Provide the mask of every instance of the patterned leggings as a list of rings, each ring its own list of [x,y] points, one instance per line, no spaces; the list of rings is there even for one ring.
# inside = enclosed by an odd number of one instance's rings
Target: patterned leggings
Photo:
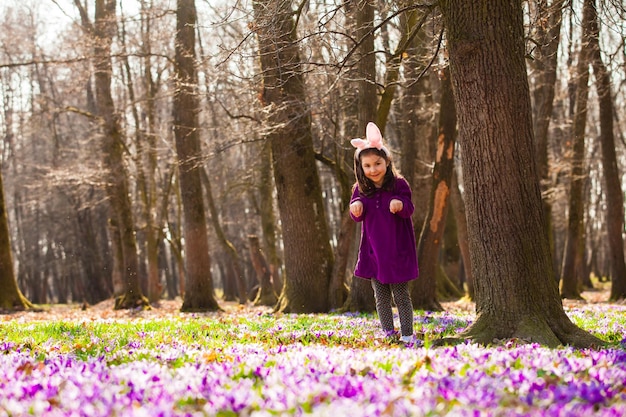
[[[393,284],[384,284],[375,279],[371,279],[372,285],[374,292],[377,312],[384,332],[389,333],[394,332],[394,324],[392,308],[392,293],[398,312],[400,322],[401,332],[402,336],[409,336],[413,334],[413,308],[409,290],[408,282]]]

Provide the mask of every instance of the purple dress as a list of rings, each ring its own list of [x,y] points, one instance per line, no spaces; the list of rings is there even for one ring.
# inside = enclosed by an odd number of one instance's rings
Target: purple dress
[[[356,277],[367,279],[375,278],[383,284],[391,284],[405,282],[415,279],[419,276],[414,230],[411,217],[415,208],[411,199],[411,188],[404,178],[400,177],[396,179],[393,193],[379,188],[374,194],[368,197],[360,195],[356,186],[351,199],[351,203],[360,199],[363,205],[363,211],[361,216],[357,217],[351,214],[352,219],[357,222],[362,222],[360,248],[354,273]],[[394,215],[389,211],[389,207],[391,199],[397,199],[403,202],[403,209]]]

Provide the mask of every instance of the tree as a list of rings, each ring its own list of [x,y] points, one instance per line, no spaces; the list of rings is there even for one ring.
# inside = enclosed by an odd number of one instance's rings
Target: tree
[[[307,105],[304,80],[298,43],[295,38],[296,29],[290,0],[260,0],[253,2],[255,21],[254,28],[257,36],[263,80],[261,96],[262,103],[268,111],[268,135],[271,145],[274,176],[283,235],[285,264],[285,284],[277,306],[278,311],[297,313],[325,312],[329,310],[328,293],[333,263],[332,251],[326,222],[319,178],[316,165],[311,126],[311,112]]]
[[[266,259],[261,249],[258,236],[252,235],[248,236],[251,262],[256,273],[258,285],[258,291],[254,303],[255,306],[262,305],[271,306],[275,305],[278,299],[271,281],[271,271]]]
[[[151,303],[159,303],[164,288],[160,281],[158,260],[160,243],[164,236],[163,225],[168,203],[168,194],[171,187],[171,181],[165,184],[160,207],[157,208],[159,194],[157,190],[156,176],[157,170],[157,142],[155,97],[161,84],[153,79],[152,56],[152,45],[150,37],[150,33],[152,26],[152,17],[146,4],[142,0],[141,7],[142,28],[141,33],[141,43],[143,74],[142,80],[145,101],[137,100],[130,61],[127,50],[125,17],[121,19],[121,27],[120,36],[124,52],[123,61],[132,117],[135,128],[135,140],[136,156],[134,160],[137,168],[137,186],[141,207],[140,219],[145,226],[141,230],[139,242],[145,256],[147,274],[146,291],[148,299]]]
[[[582,23],[582,39],[576,72],[577,80],[574,118],[573,122],[571,168],[567,232],[563,257],[563,264],[561,272],[561,298],[582,299],[581,290],[585,242],[584,231],[584,218],[585,198],[583,193],[586,180],[585,171],[585,138],[587,122],[587,113],[589,89],[588,85],[589,79],[589,61],[591,20],[592,16],[588,7],[584,7]]]
[[[529,87],[526,72],[522,4],[503,0],[464,1],[460,0],[442,0],[440,4],[447,33],[450,66],[458,119],[472,269],[475,280],[477,319],[464,335],[480,343],[492,343],[494,339],[518,338],[551,346],[566,344],[583,347],[604,343],[573,324],[565,313],[560,299],[552,265],[552,257],[545,230],[545,222],[534,150]]]
[[[197,88],[198,83],[195,58],[195,27],[197,18],[194,0],[178,0],[176,12],[177,20],[176,28],[175,61],[176,87],[174,92],[173,105],[174,130],[179,167],[179,177],[183,211],[183,224],[185,243],[185,263],[186,281],[182,311],[214,311],[220,309],[214,294],[211,274],[208,239],[201,179],[201,152],[200,148],[198,114],[200,106]]]
[[[626,298],[626,265],[624,257],[624,243],[623,239],[624,221],[624,195],[621,185],[620,176],[616,153],[613,126],[614,108],[611,90],[611,76],[602,59],[599,43],[599,26],[595,0],[584,0],[584,11],[591,13],[590,26],[591,61],[596,81],[596,88],[599,99],[600,129],[600,138],[602,153],[602,164],[606,190],[608,238],[611,262],[611,278],[612,282],[610,298],[613,301]]]
[[[113,241],[113,246],[117,246],[116,253],[118,257],[117,261],[124,285],[125,293],[116,299],[115,309],[123,309],[149,306],[149,302],[143,295],[140,287],[139,264],[132,209],[129,194],[128,176],[124,161],[125,147],[120,115],[115,108],[111,89],[112,73],[111,44],[115,32],[116,0],[95,0],[95,18],[93,26],[90,22],[85,9],[78,0],[73,0],[80,13],[84,28],[93,35],[94,43],[95,93],[97,113],[101,124],[103,165],[106,173],[106,191],[109,199],[111,214],[111,227],[118,229],[111,235],[120,237]]]
[[[349,73],[354,94],[350,97],[352,106],[347,107],[352,114],[345,115],[354,122],[346,121],[346,129],[354,129],[355,134],[350,130],[349,138],[364,135],[366,123],[376,120],[376,111],[378,102],[376,88],[376,63],[374,49],[374,3],[370,0],[353,0],[344,2],[347,19],[356,36],[357,42],[354,62],[350,63],[355,67]],[[345,307],[349,311],[371,312],[375,311],[375,302],[371,281],[354,277],[351,282],[350,289]],[[345,224],[344,237],[354,239],[355,233],[361,230],[349,216],[349,200],[352,190],[344,204],[342,224]],[[349,167],[353,167],[353,152],[349,152],[346,161]],[[355,178],[353,172],[347,176],[354,185]],[[352,146],[346,143],[346,147],[352,151]],[[342,242],[346,245],[353,242]]]
[[[18,287],[14,271],[11,246],[9,236],[8,220],[4,195],[4,188],[2,180],[2,174],[0,169],[0,290],[0,311],[22,310],[33,307],[31,303],[24,297]]]
[[[557,52],[561,38],[560,33],[564,0],[536,0],[529,3],[536,12],[533,28],[534,33],[533,38],[537,43],[534,58],[530,63],[535,73],[535,84],[532,92],[534,116],[533,121],[533,127],[536,149],[536,158],[541,182],[543,198],[543,205],[546,222],[546,231],[553,256],[555,255],[555,246],[553,234],[552,215],[552,193],[548,193],[551,182],[548,158],[549,128],[554,106],[555,86],[557,74]],[[558,269],[555,264],[555,273]]]
[[[211,182],[208,175],[205,170],[202,170],[200,175],[203,184],[211,220],[216,236],[224,252],[228,258],[228,262],[234,274],[234,280],[237,288],[239,303],[245,305],[248,300],[246,284],[245,283],[243,270],[241,266],[241,258],[237,250],[231,241],[227,237],[220,223],[217,207],[214,200]]]
[[[418,244],[418,254],[420,278],[411,284],[411,295],[415,308],[419,309],[439,311],[444,310],[437,299],[437,276],[440,265],[439,254],[449,208],[449,198],[451,191],[454,166],[454,153],[456,138],[456,115],[449,70],[446,68],[441,71],[441,102],[439,120],[439,134],[437,140],[437,151],[432,176],[432,184],[430,188],[429,205],[428,213],[422,229]]]

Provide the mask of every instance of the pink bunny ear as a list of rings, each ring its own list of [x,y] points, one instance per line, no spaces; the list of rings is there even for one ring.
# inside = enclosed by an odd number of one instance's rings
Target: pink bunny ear
[[[365,140],[358,138],[354,139],[352,139],[351,142],[352,145],[359,150],[365,149],[368,147],[368,143]]]
[[[383,146],[383,140],[382,135],[378,127],[372,122],[368,122],[366,129],[366,137],[371,147],[374,147],[380,150]]]

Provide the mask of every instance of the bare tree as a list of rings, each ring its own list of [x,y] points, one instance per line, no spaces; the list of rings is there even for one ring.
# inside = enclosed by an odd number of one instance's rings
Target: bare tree
[[[356,124],[348,122],[351,137],[358,137],[364,135],[366,123],[376,120],[376,113],[378,102],[376,87],[376,62],[374,50],[374,22],[375,2],[368,0],[353,0],[344,2],[349,21],[352,22],[357,41],[357,48],[355,52],[354,70],[350,74],[355,94],[353,98],[354,107],[348,107],[356,114],[346,114],[348,118],[356,120]],[[354,277],[351,282],[346,308],[351,311],[375,311],[375,302],[370,281]],[[360,232],[360,228],[346,222],[353,222],[349,217],[348,206],[350,197],[348,197],[342,222],[346,226],[344,237],[348,237],[347,233],[352,233],[352,238],[355,230]],[[351,151],[349,158],[349,166],[353,167],[353,155]],[[348,178],[355,179],[353,172]],[[346,246],[352,242],[343,242]]]
[[[198,84],[195,54],[195,28],[197,17],[194,0],[177,0],[176,55],[175,61],[176,85],[173,102],[174,129],[179,166],[180,187],[182,200],[185,247],[185,257],[186,281],[183,305],[181,309],[185,311],[214,311],[220,309],[214,294],[211,272],[206,222],[201,179],[201,156],[198,116],[200,105],[197,89]]]
[[[616,153],[613,126],[614,108],[611,90],[611,76],[602,59],[599,43],[599,24],[595,0],[584,0],[584,8],[591,14],[590,25],[591,61],[596,81],[596,89],[598,93],[599,101],[600,127],[600,138],[602,153],[602,164],[605,184],[606,188],[608,237],[611,261],[611,278],[612,282],[610,298],[613,301],[626,298],[626,265],[624,257],[624,243],[622,234],[624,227],[624,194],[621,186],[620,175]]]
[[[588,6],[583,9],[581,47],[576,68],[576,95],[572,137],[572,148],[567,232],[565,244],[561,274],[561,298],[582,299],[581,295],[585,240],[584,235],[584,221],[585,199],[583,192],[586,181],[585,168],[585,140],[587,121],[587,113],[589,90],[589,69],[591,25],[592,14]]]
[[[118,240],[113,239],[113,246],[118,246],[114,253],[118,256],[117,263],[124,285],[124,293],[116,299],[115,309],[133,308],[149,306],[149,301],[143,296],[140,285],[139,264],[133,216],[129,194],[128,175],[124,160],[125,149],[124,135],[120,121],[120,115],[115,108],[111,89],[112,69],[111,46],[115,32],[116,0],[95,0],[95,19],[92,25],[85,9],[79,0],[73,0],[80,13],[84,29],[92,35],[94,40],[95,98],[97,113],[101,124],[103,165],[106,172],[106,191],[109,199],[111,214],[111,226],[118,230],[111,236],[119,236]]]
[[[23,310],[27,308],[32,308],[33,306],[22,294],[18,287],[15,274],[10,241],[7,213],[4,197],[4,188],[2,180],[2,174],[0,169],[0,291],[0,311]]]
[[[432,184],[430,193],[428,214],[423,226],[418,245],[418,255],[420,274],[420,278],[411,284],[411,296],[414,303],[414,307],[418,309],[439,311],[444,310],[437,299],[437,276],[440,264],[439,259],[439,254],[449,208],[449,204],[454,168],[454,152],[456,140],[456,115],[449,70],[446,68],[441,71],[441,100],[439,120],[439,131],[435,164],[432,175]]]
[[[552,346],[568,344],[581,348],[604,343],[573,324],[563,310],[552,266],[552,258],[545,230],[545,222],[534,150],[529,87],[526,72],[522,5],[504,0],[491,0],[487,9],[482,2],[443,0],[441,4],[447,35],[452,78],[458,116],[472,268],[475,279],[477,319],[464,335],[482,343],[492,343],[494,339],[515,337]]]
[[[285,286],[279,300],[278,310],[286,312],[301,313],[329,311],[328,292],[333,260],[313,146],[310,110],[307,105],[299,48],[295,38],[296,31],[294,15],[290,0],[262,0],[253,2],[255,21],[255,29],[258,41],[263,81],[261,98],[268,111],[269,137],[271,144],[274,175],[283,234],[285,261]]]
[[[534,116],[533,121],[537,163],[541,181],[544,211],[546,216],[546,231],[552,253],[555,254],[555,244],[553,235],[552,214],[552,202],[550,168],[548,162],[549,128],[553,113],[557,67],[558,49],[561,39],[562,12],[564,5],[564,0],[535,0],[529,3],[535,12],[534,23],[532,27],[533,37],[536,47],[534,51],[534,59],[529,63],[534,72],[534,86],[532,92]],[[555,264],[555,273],[558,269]]]

